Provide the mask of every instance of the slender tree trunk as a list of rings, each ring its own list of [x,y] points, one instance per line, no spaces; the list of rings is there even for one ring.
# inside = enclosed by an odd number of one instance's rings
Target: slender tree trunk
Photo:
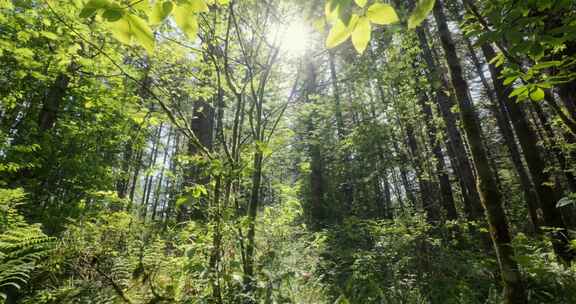
[[[157,210],[160,199],[163,186],[162,187],[164,178],[166,163],[168,159],[169,151],[170,146],[172,137],[172,132],[170,129],[168,132],[168,136],[166,140],[166,146],[164,147],[164,151],[162,163],[162,166],[159,178],[155,192],[155,196],[153,205],[152,210],[152,220],[153,222],[156,218]]]
[[[146,180],[145,182],[141,204],[141,215],[144,220],[146,219],[148,208],[149,201],[154,179],[153,175],[149,171],[146,176]],[[148,170],[150,170],[155,166],[161,141],[163,125],[162,122],[158,128],[157,133],[154,139],[151,156],[150,157],[150,162],[148,166]]]
[[[576,192],[576,179],[572,173],[570,173],[569,169],[568,161],[565,156],[562,150],[560,149],[556,140],[556,136],[547,116],[540,104],[536,103],[532,103],[530,104],[532,112],[538,119],[533,120],[541,122],[541,128],[543,131],[539,134],[541,139],[545,142],[549,150],[550,150],[557,160],[561,170],[566,173],[567,171],[568,173],[566,176],[568,188],[569,188],[571,192]]]
[[[442,0],[437,0],[433,10],[441,41],[449,68],[452,84],[455,90],[461,113],[462,120],[471,150],[478,177],[477,184],[482,204],[486,210],[490,230],[499,263],[504,286],[505,302],[511,304],[526,303],[527,299],[518,266],[514,258],[514,252],[511,246],[511,237],[506,216],[502,202],[502,197],[490,168],[482,137],[480,125],[478,118],[468,94],[468,86],[463,76],[458,54],[449,29],[447,23]]]
[[[470,163],[466,149],[460,132],[457,125],[456,118],[452,110],[455,101],[447,94],[450,90],[446,79],[439,69],[434,61],[434,57],[428,44],[428,40],[425,33],[423,25],[415,30],[416,31],[422,51],[422,55],[430,71],[428,75],[431,83],[437,85],[436,94],[437,105],[445,123],[449,142],[447,145],[452,152],[452,157],[450,157],[454,170],[459,178],[459,182],[464,202],[464,210],[469,220],[476,220],[482,217],[482,208],[478,191],[475,185],[475,181],[473,169]]]
[[[314,229],[322,228],[326,223],[327,218],[324,203],[324,168],[321,148],[318,142],[313,135],[315,128],[314,122],[316,114],[314,110],[306,120],[307,128],[307,133],[310,138],[308,148],[308,152],[310,156],[310,164],[311,170],[309,179],[310,183],[310,202],[309,206],[311,222]],[[316,66],[309,60],[306,65],[307,76],[306,74],[305,98],[306,102],[311,104],[313,102],[312,97],[317,91],[317,75]]]
[[[330,75],[332,86],[332,90],[334,102],[334,110],[336,121],[338,141],[343,141],[346,135],[341,106],[341,97],[336,68],[334,52],[328,50],[329,60]],[[349,152],[347,148],[344,148],[342,163],[343,163],[342,169],[343,171],[341,175],[343,180],[340,188],[344,196],[345,206],[350,211],[354,200],[354,190],[353,179],[351,175],[350,160]]]
[[[400,150],[400,148],[397,141],[392,140],[393,147],[396,154],[402,185],[405,191],[406,196],[412,207],[416,207],[416,198],[410,182],[408,176],[408,171],[406,165],[408,160],[404,152]]]
[[[548,184],[552,179],[546,168],[546,162],[541,156],[537,142],[537,137],[526,118],[519,104],[508,98],[508,89],[505,88],[500,77],[501,72],[500,68],[491,64],[490,68],[496,90],[500,99],[505,101],[503,102],[509,114],[517,135],[533,181],[535,185],[539,197],[544,219],[545,226],[555,227],[565,231],[566,227],[564,223],[559,209],[556,208],[556,203],[560,195]],[[569,240],[566,233],[559,231],[554,234],[554,245],[555,251],[559,258],[568,263],[574,259],[574,254],[570,251]],[[481,46],[488,62],[496,56],[493,48],[486,44]]]
[[[384,215],[383,213],[384,218],[391,219],[393,216],[392,208],[391,193],[390,184],[387,169],[385,168],[382,170],[383,174],[383,178],[382,182],[383,186],[384,202],[385,206]]]
[[[420,151],[412,126],[408,125],[406,129],[406,133],[408,145],[412,153],[413,162],[416,170],[416,173],[419,184],[421,194],[422,206],[426,212],[429,220],[432,224],[438,222],[440,218],[436,204],[436,198],[434,194],[434,188],[433,184],[425,175],[425,170],[422,162],[423,156]]]
[[[539,233],[541,221],[538,215],[538,211],[540,207],[540,202],[538,194],[535,190],[531,180],[522,160],[522,156],[516,143],[516,139],[508,118],[508,112],[506,108],[506,103],[511,101],[507,99],[508,92],[495,92],[490,86],[487,79],[485,78],[481,63],[469,39],[466,38],[466,43],[477,72],[486,90],[491,103],[491,111],[494,116],[507,148],[512,162],[520,182],[521,187],[524,193],[525,198],[529,215],[535,232]],[[493,75],[493,67],[489,66],[492,77],[495,90],[502,90],[504,88],[498,75]]]
[[[446,164],[440,143],[437,139],[438,131],[435,125],[432,110],[429,104],[427,103],[426,98],[420,98],[418,100],[423,114],[427,129],[428,140],[431,147],[435,159],[436,169],[436,173],[438,176],[441,198],[442,205],[446,213],[447,218],[450,220],[454,220],[458,217],[454,199],[452,187],[450,182],[450,178],[447,171]]]
[[[136,167],[133,174],[131,186],[129,195],[129,199],[130,201],[127,209],[129,212],[132,208],[134,200],[135,192],[137,186],[141,168],[142,168],[142,161],[144,152],[144,148],[141,148],[138,153],[137,159],[135,165]]]

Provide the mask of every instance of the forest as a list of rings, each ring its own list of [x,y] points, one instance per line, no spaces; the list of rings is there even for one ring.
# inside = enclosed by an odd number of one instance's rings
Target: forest
[[[137,304],[187,303],[195,304],[495,304],[576,303],[576,0],[0,0],[0,304],[102,303]]]

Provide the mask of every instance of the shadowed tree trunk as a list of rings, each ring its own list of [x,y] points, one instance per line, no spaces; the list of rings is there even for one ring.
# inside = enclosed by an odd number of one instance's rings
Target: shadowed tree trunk
[[[478,177],[477,184],[482,204],[486,211],[492,239],[496,252],[504,285],[505,302],[512,304],[526,303],[527,299],[518,266],[514,258],[514,252],[511,246],[511,238],[508,223],[502,202],[502,197],[490,168],[482,137],[480,125],[478,118],[468,94],[469,90],[460,63],[458,54],[447,23],[442,0],[437,0],[433,12],[448,65],[451,79],[457,97],[465,132],[470,146]]]
[[[485,76],[479,59],[469,39],[466,38],[466,43],[476,70],[486,90],[491,103],[490,109],[493,115],[496,119],[497,125],[503,138],[519,180],[527,205],[528,211],[534,230],[537,234],[540,230],[541,221],[538,215],[538,211],[540,207],[539,194],[534,190],[534,186],[522,160],[522,156],[516,142],[516,138],[511,127],[506,103],[510,101],[508,97],[509,92],[495,91],[505,89],[498,75],[494,75],[493,65],[489,66],[495,89],[493,91]]]
[[[42,133],[50,129],[55,125],[57,118],[61,105],[63,99],[66,94],[70,81],[70,77],[63,73],[59,73],[54,82],[50,87],[48,91],[44,100],[42,108],[40,112],[38,123],[39,128]]]
[[[316,128],[314,120],[317,114],[314,109],[306,121],[307,132],[307,136],[311,137],[307,148],[310,158],[310,177],[309,175],[310,194],[309,211],[313,229],[317,229],[321,228],[326,224],[327,216],[324,204],[324,179],[323,172],[324,168],[321,148],[318,141],[313,133]],[[317,92],[317,74],[316,67],[309,59],[306,63],[306,73],[304,93],[305,102],[309,104],[313,103],[313,97]]]
[[[213,140],[213,133],[215,112],[213,106],[202,99],[195,101],[190,127],[201,145],[208,150],[212,150]],[[190,197],[187,203],[178,207],[177,215],[177,219],[180,223],[190,218],[199,219],[206,219],[207,202],[205,198],[194,199]],[[185,187],[201,186],[206,187],[210,181],[210,177],[207,175],[204,167],[197,164],[190,164],[186,169],[183,183]],[[187,146],[187,154],[191,157],[198,155],[200,152],[191,139]]]
[[[560,210],[555,206],[561,194],[556,192],[548,183],[552,181],[552,178],[546,169],[546,161],[541,157],[540,150],[537,143],[537,136],[528,122],[520,105],[508,97],[510,88],[506,90],[499,76],[502,70],[491,63],[490,68],[494,85],[499,99],[503,100],[503,104],[510,115],[510,118],[514,127],[527,162],[527,165],[539,196],[541,207],[543,212],[544,222],[545,226],[555,227],[565,231],[565,227]],[[569,245],[569,240],[564,232],[561,231],[554,233],[554,247],[557,254],[560,258],[566,262],[570,262],[574,257]],[[488,62],[497,55],[491,46],[484,44],[482,50]]]
[[[432,148],[432,152],[435,159],[436,169],[436,173],[438,176],[441,198],[441,202],[446,214],[447,219],[454,220],[458,217],[455,204],[452,187],[450,182],[450,178],[447,171],[446,164],[440,143],[437,139],[437,135],[438,131],[435,125],[432,110],[429,104],[427,103],[426,98],[419,98],[418,100],[423,114],[426,125],[429,144]]]
[[[474,173],[469,161],[467,152],[460,132],[458,128],[456,118],[452,110],[454,102],[450,96],[446,95],[450,90],[446,79],[436,64],[427,39],[424,29],[425,23],[416,30],[422,52],[422,55],[430,71],[428,74],[429,80],[435,87],[436,99],[437,105],[446,126],[447,135],[449,143],[447,145],[451,155],[450,159],[455,172],[457,174],[464,202],[464,210],[469,220],[475,220],[482,217],[482,207],[480,203],[480,198],[475,184]]]
[[[409,124],[406,128],[406,133],[408,145],[411,151],[413,162],[415,167],[421,193],[422,207],[426,211],[428,219],[431,223],[436,223],[440,218],[438,211],[438,206],[436,206],[436,197],[433,183],[425,175],[425,170],[422,161],[424,157],[421,152],[412,127]]]
[[[339,141],[343,141],[346,135],[341,105],[341,97],[336,68],[334,52],[332,51],[328,51],[329,58],[330,78],[332,85],[332,90],[334,102],[334,107],[333,107],[335,115],[337,133]],[[350,212],[354,199],[354,184],[351,172],[350,159],[350,153],[347,148],[344,148],[342,160],[343,162],[341,178],[343,179],[340,188],[344,196],[345,206]]]

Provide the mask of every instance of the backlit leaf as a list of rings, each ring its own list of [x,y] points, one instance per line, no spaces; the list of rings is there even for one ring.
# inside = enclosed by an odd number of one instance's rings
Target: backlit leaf
[[[129,20],[131,28],[135,38],[148,52],[148,53],[152,53],[154,48],[155,41],[154,36],[151,30],[144,20],[137,16],[132,14],[125,17]]]
[[[330,31],[326,40],[326,44],[327,48],[333,48],[337,46],[345,41],[350,37],[351,33],[350,29],[339,19],[337,19],[335,23],[330,30]]]
[[[195,39],[198,31],[198,23],[197,16],[193,14],[193,11],[189,5],[179,5],[174,8],[173,15],[176,23],[182,32],[191,40]]]
[[[103,9],[110,7],[111,3],[109,0],[89,0],[84,7],[86,8]]]
[[[55,33],[46,31],[41,31],[40,33],[42,36],[51,40],[58,40],[58,36]]]
[[[155,41],[154,40],[154,35],[144,20],[137,16],[132,14],[128,14],[116,21],[110,23],[110,28],[115,38],[125,44],[131,44],[133,38],[142,46],[146,49],[148,53],[152,53],[154,48]]]
[[[152,9],[150,17],[150,21],[151,25],[155,25],[159,24],[171,13],[173,8],[173,4],[172,1],[156,1]]]
[[[334,7],[332,6],[332,2],[328,1],[326,1],[325,6],[325,14],[326,18],[328,21],[332,21],[337,19],[339,14],[339,6]]]
[[[391,24],[395,23],[399,21],[399,19],[395,10],[391,5],[387,4],[379,3],[375,3],[368,8],[366,15],[371,22],[376,24],[385,25]]]
[[[532,100],[536,101],[540,101],[544,99],[545,95],[544,91],[541,88],[537,87],[536,89],[531,91],[530,95],[529,95]]]
[[[371,26],[370,22],[367,17],[361,17],[357,22],[355,27],[351,35],[351,39],[354,46],[356,50],[361,55],[365,50],[370,40],[371,36]]]
[[[209,8],[205,1],[206,0],[190,0],[190,6],[193,12],[198,13],[208,12],[209,10]]]
[[[131,42],[132,34],[130,29],[130,25],[129,21],[125,18],[121,18],[121,19],[111,23],[109,27],[114,37],[121,42],[125,44],[130,44]]]

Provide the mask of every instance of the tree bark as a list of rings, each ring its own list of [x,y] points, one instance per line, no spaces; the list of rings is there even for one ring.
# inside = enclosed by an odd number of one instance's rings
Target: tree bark
[[[476,186],[473,169],[470,163],[466,149],[460,132],[458,128],[456,118],[452,110],[455,101],[446,93],[450,91],[447,80],[439,69],[434,61],[434,57],[429,46],[423,26],[416,29],[416,31],[423,56],[429,70],[428,76],[431,83],[435,88],[437,106],[445,122],[449,143],[447,144],[453,153],[451,158],[452,166],[457,174],[464,202],[464,210],[469,220],[476,220],[482,217],[482,207],[480,203],[480,197]]]
[[[490,68],[493,79],[493,82],[500,99],[504,100],[504,104],[509,114],[517,135],[533,181],[539,197],[544,219],[544,225],[551,227],[559,228],[561,231],[555,232],[553,241],[555,252],[561,260],[568,263],[574,259],[574,255],[570,249],[569,240],[566,233],[566,227],[563,221],[561,212],[556,207],[556,202],[560,199],[561,193],[559,193],[548,183],[552,182],[552,178],[546,169],[546,162],[541,156],[537,141],[537,136],[527,120],[524,113],[519,104],[508,98],[509,89],[505,88],[501,79],[500,80],[501,69],[491,64]],[[489,45],[485,44],[481,47],[488,62],[496,56],[495,51]]]
[[[437,137],[438,130],[434,124],[434,120],[432,110],[430,106],[424,98],[419,98],[419,104],[423,114],[427,129],[429,143],[432,148],[432,152],[435,159],[436,169],[436,173],[438,176],[442,205],[446,213],[447,220],[455,220],[458,216],[455,204],[452,187],[450,182],[450,178],[447,171],[446,164],[440,143],[438,142]]]
[[[53,128],[56,122],[60,107],[63,99],[66,94],[70,81],[70,77],[63,73],[59,73],[54,82],[49,89],[46,96],[40,113],[38,122],[39,130],[42,132],[48,131],[49,129]]]
[[[447,23],[442,0],[437,0],[433,12],[448,65],[451,79],[457,97],[465,132],[469,143],[478,177],[477,184],[482,204],[486,211],[492,239],[496,252],[504,285],[505,303],[526,303],[527,299],[518,266],[514,258],[514,252],[511,246],[511,237],[506,216],[502,202],[502,197],[490,168],[482,137],[480,125],[478,118],[468,94],[469,90],[463,75],[458,54]]]
[[[522,156],[516,142],[516,138],[512,129],[506,107],[506,103],[511,101],[507,97],[509,93],[501,91],[504,87],[500,79],[498,74],[494,74],[495,70],[493,65],[489,65],[489,67],[494,87],[494,91],[490,86],[487,79],[485,78],[481,63],[469,39],[465,38],[469,52],[478,74],[486,90],[491,103],[491,112],[496,119],[497,125],[502,135],[513,165],[517,174],[527,205],[528,212],[533,226],[534,232],[539,233],[540,229],[541,221],[539,217],[540,202],[538,193],[534,190],[534,186],[530,177],[523,163]]]

